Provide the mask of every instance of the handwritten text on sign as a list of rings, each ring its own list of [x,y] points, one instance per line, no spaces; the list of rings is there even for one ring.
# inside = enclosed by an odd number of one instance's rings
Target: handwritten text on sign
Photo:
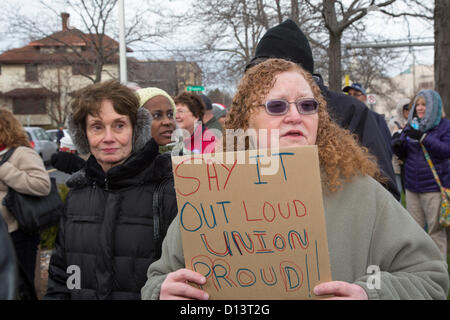
[[[317,150],[315,146],[290,148],[271,155],[245,152],[246,163],[230,162],[229,155],[224,156],[225,162],[206,154],[172,158],[179,213],[178,217],[181,230],[186,267],[202,274],[208,279],[203,289],[207,291],[212,299],[291,299],[314,298],[312,290],[317,284],[331,279]],[[278,173],[274,175],[260,175],[264,156],[280,163]]]

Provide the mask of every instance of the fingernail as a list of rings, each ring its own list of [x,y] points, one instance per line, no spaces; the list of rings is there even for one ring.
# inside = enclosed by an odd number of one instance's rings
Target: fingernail
[[[209,298],[208,292],[207,294],[206,292],[203,296],[203,300],[208,300]]]

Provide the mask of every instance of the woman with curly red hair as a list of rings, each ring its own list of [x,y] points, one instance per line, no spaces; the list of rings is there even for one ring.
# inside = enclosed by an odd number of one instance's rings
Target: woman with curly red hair
[[[11,148],[16,148],[8,160],[0,166],[0,210],[2,215],[5,220],[16,251],[17,257],[30,281],[34,283],[34,278],[37,248],[39,241],[39,234],[31,235],[25,233],[20,229],[16,220],[6,207],[2,205],[2,201],[10,188],[22,193],[37,196],[44,196],[49,194],[51,189],[50,179],[43,162],[40,156],[31,148],[28,137],[22,125],[8,109],[0,109],[0,161]]]
[[[330,263],[333,281],[317,285],[313,292],[319,298],[324,295],[333,295],[332,299],[446,299],[449,283],[446,264],[441,258],[438,248],[415,222],[401,205],[375,178],[379,178],[380,170],[367,149],[360,147],[353,136],[346,130],[339,127],[328,116],[326,103],[310,74],[294,63],[279,59],[269,59],[247,71],[238,87],[225,125],[226,129],[259,130],[269,136],[278,132],[278,147],[296,147],[317,144],[319,155]],[[189,283],[201,285],[207,280],[201,274],[185,268],[178,218],[170,226],[163,246],[161,259],[152,264],[148,271],[148,280],[142,291],[142,298],[147,299],[208,299],[207,293]],[[274,147],[272,139],[258,138],[247,145],[259,148]],[[379,285],[371,284],[373,266],[379,268]]]

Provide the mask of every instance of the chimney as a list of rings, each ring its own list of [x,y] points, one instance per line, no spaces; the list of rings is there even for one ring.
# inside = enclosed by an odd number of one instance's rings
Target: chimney
[[[67,31],[68,29],[68,22],[70,15],[71,14],[67,13],[63,12],[62,14],[61,12],[62,22],[62,31]]]

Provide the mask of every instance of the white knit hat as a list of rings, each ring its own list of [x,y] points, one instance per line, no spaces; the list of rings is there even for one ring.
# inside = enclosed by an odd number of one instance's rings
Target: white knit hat
[[[154,87],[146,87],[148,88],[143,88],[136,91],[137,95],[138,95],[140,107],[141,107],[150,99],[156,96],[162,96],[166,97],[169,101],[172,107],[174,116],[175,118],[176,110],[175,103],[171,96],[165,91],[161,89]]]

